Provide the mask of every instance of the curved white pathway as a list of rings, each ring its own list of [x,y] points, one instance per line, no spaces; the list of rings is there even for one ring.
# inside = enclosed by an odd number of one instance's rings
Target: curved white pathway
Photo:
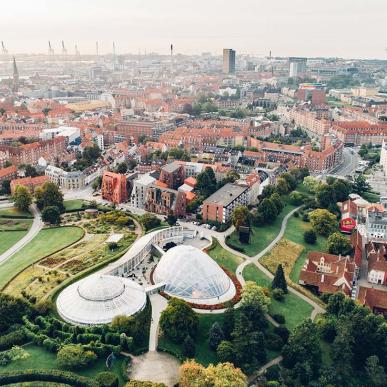
[[[42,229],[44,224],[41,219],[40,213],[38,209],[34,203],[30,207],[31,211],[34,216],[33,222],[27,234],[21,239],[1,255],[0,256],[0,265],[6,261],[10,258],[32,240]]]

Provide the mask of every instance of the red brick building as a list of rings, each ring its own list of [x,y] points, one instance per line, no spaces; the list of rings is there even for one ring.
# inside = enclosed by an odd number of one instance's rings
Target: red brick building
[[[119,203],[126,202],[128,198],[127,189],[127,183],[125,175],[120,174],[107,171],[105,171],[103,175],[102,182],[102,198],[109,201],[117,204]]]
[[[366,306],[371,309],[373,313],[378,314],[382,314],[387,318],[387,292],[383,290],[373,288],[359,287],[358,302],[362,305]]]
[[[159,180],[163,183],[169,188],[175,190],[184,183],[185,175],[184,171],[184,167],[178,163],[173,162],[168,164],[167,164],[161,168],[161,171]]]
[[[145,208],[147,211],[159,214],[166,215],[173,215],[177,217],[185,216],[186,212],[186,206],[187,202],[186,193],[155,185],[148,188],[146,193]]]
[[[13,165],[2,169],[0,169],[0,183],[1,183],[6,180],[11,180],[16,178],[17,176],[17,170],[16,166]]]
[[[42,176],[30,177],[26,177],[18,179],[11,180],[10,186],[12,195],[14,193],[17,186],[23,186],[29,189],[31,193],[33,193],[37,187],[41,186],[47,181],[49,181],[49,177],[44,175]]]
[[[309,252],[307,258],[307,259],[301,271],[299,279],[300,284],[315,290],[318,294],[323,293],[332,293],[340,291],[347,295],[351,295],[352,286],[352,282],[357,272],[357,266],[352,258],[348,256],[340,256],[318,252]]]

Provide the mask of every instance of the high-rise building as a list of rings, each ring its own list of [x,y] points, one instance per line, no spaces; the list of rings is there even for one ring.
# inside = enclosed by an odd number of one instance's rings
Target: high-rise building
[[[301,57],[289,57],[289,77],[300,77],[304,76],[307,71],[307,58]]]
[[[223,73],[228,74],[234,74],[235,72],[236,51],[232,49],[223,49]]]

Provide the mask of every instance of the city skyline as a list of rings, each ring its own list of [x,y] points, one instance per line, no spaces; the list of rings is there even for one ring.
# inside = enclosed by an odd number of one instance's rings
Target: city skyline
[[[76,43],[82,54],[95,54],[95,41],[99,41],[100,54],[112,52],[112,44],[115,40],[117,54],[155,52],[168,55],[171,41],[177,54],[199,54],[205,51],[221,55],[221,50],[225,47],[233,48],[240,54],[267,56],[271,49],[273,56],[341,57],[346,58],[364,58],[387,59],[387,53],[383,23],[387,10],[387,3],[382,0],[372,0],[367,3],[361,0],[325,1],[323,5],[312,4],[305,0],[297,0],[290,2],[275,0],[268,4],[261,1],[241,0],[236,10],[233,3],[215,0],[210,3],[201,0],[180,2],[173,0],[161,3],[153,0],[127,2],[120,0],[115,0],[108,5],[98,0],[90,8],[90,2],[72,0],[64,2],[43,0],[32,2],[22,0],[17,3],[8,3],[2,7],[3,19],[0,29],[0,38],[5,44],[10,54],[25,53],[47,53],[49,39],[56,53],[60,53],[63,39],[69,53],[74,53]],[[361,23],[366,24],[368,28],[352,28]]]

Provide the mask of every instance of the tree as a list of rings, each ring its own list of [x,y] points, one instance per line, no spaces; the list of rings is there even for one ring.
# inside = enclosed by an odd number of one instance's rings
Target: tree
[[[290,191],[294,190],[297,186],[297,182],[295,177],[294,174],[292,174],[288,172],[284,173],[279,177],[284,178],[287,183]]]
[[[35,167],[28,164],[27,166],[26,164],[25,171],[25,176],[28,177],[28,176],[30,177],[34,177],[38,176],[38,173]]]
[[[337,201],[342,202],[348,199],[348,195],[350,194],[352,189],[352,185],[349,183],[340,179],[336,179],[334,183],[333,182],[332,187],[334,190]]]
[[[85,350],[81,345],[69,344],[71,345],[65,345],[61,347],[57,354],[57,365],[61,368],[68,370],[74,370],[84,368],[97,359],[95,352]]]
[[[209,387],[220,387],[224,386],[243,387],[247,386],[247,379],[240,369],[236,368],[230,363],[220,363],[215,366],[211,364],[206,368],[192,360],[184,362],[180,369],[180,375],[179,386],[182,387],[204,386]]]
[[[165,335],[173,341],[180,343],[188,336],[195,337],[199,320],[197,315],[185,301],[175,298],[171,298],[166,309],[161,313],[160,322],[160,327]]]
[[[325,236],[327,236],[334,232],[336,228],[336,224],[337,220],[335,215],[325,209],[317,209],[309,213],[309,217],[313,230],[318,234]]]
[[[370,185],[368,183],[363,175],[358,175],[355,179],[353,185],[353,192],[361,196],[362,195],[366,192],[370,191],[371,189]]]
[[[332,186],[325,184],[321,184],[318,189],[316,197],[319,207],[324,208],[328,208],[337,201],[335,190]]]
[[[102,176],[97,176],[97,178],[93,181],[92,186],[93,190],[96,190],[101,188],[102,182]]]
[[[277,216],[277,208],[271,199],[267,198],[264,198],[258,207],[258,212],[262,214],[264,222],[267,223],[273,223]]]
[[[345,255],[349,254],[352,250],[352,246],[350,240],[346,237],[338,232],[335,232],[329,236],[327,241],[328,249],[329,253],[337,255]]]
[[[171,226],[175,225],[176,221],[177,221],[177,217],[172,215],[168,215],[166,218],[166,222]]]
[[[224,314],[223,325],[222,324],[223,331],[225,338],[229,339],[231,336],[232,331],[234,330],[235,322],[235,312],[234,308],[231,306],[226,309],[226,310]]]
[[[304,232],[304,241],[309,244],[315,244],[317,240],[317,236],[314,230],[309,230]]]
[[[197,179],[197,183],[196,188],[200,191],[201,195],[205,197],[206,198],[216,191],[216,180],[214,172],[212,168],[210,167],[206,167],[206,169],[202,172],[198,174]]]
[[[123,162],[119,164],[118,165],[116,169],[116,172],[120,174],[125,174],[127,171],[128,167],[126,163],[124,162]]]
[[[285,294],[288,293],[287,284],[284,273],[283,268],[281,264],[280,263],[277,267],[277,269],[274,277],[272,281],[272,289],[282,289],[282,290]]]
[[[365,369],[368,380],[368,382],[367,386],[374,387],[380,387],[385,386],[386,380],[387,380],[387,376],[385,372],[383,367],[379,364],[379,358],[374,355],[369,357],[366,360],[366,365]]]
[[[294,191],[290,193],[289,198],[291,204],[296,205],[298,206],[302,204],[305,197],[303,194],[297,191]]]
[[[48,107],[46,107],[42,109],[42,113],[43,113],[45,117],[47,117],[49,113],[52,109]]]
[[[287,194],[289,192],[290,188],[288,184],[287,180],[283,179],[285,178],[280,177],[277,181],[276,186],[276,192],[278,192],[278,194],[283,195]]]
[[[241,306],[252,305],[259,305],[263,311],[267,312],[270,304],[270,298],[265,295],[263,288],[252,281],[247,281],[245,285],[242,290]]]
[[[141,223],[142,223],[146,230],[147,231],[160,226],[161,224],[161,222],[159,218],[152,214],[148,213],[145,214],[140,217]]]
[[[16,186],[16,188],[12,197],[15,207],[22,211],[28,211],[30,204],[31,206],[32,200],[32,196],[30,192],[27,187],[21,186]]]
[[[30,304],[19,298],[8,295],[4,293],[0,293],[0,333],[10,328],[14,324],[18,324],[22,323],[22,316],[29,316],[34,312]]]
[[[128,161],[128,169],[129,171],[133,171],[134,169],[137,165],[137,164],[136,160],[135,160],[131,158]]]
[[[316,193],[321,183],[320,181],[312,176],[306,176],[303,181],[303,183],[307,190],[311,193]]]
[[[277,211],[277,214],[281,213],[282,209],[283,209],[284,205],[279,194],[276,192],[270,196],[270,200],[273,202],[276,207]]]
[[[191,337],[190,335],[187,335],[183,342],[183,355],[189,358],[193,358],[195,354],[195,343]]]
[[[296,383],[296,385],[307,385],[317,375],[321,365],[322,358],[318,332],[316,327],[311,320],[306,320],[296,327],[291,334],[287,344],[283,347],[282,352],[283,360],[282,365],[292,371],[291,372],[293,378],[298,380],[302,383]]]
[[[216,350],[222,340],[224,340],[224,335],[223,331],[218,322],[215,322],[211,327],[209,331],[209,345],[210,349],[215,350]]]
[[[11,192],[10,184],[10,180],[6,179],[2,181],[1,193],[7,195],[9,195]]]
[[[235,361],[235,357],[234,355],[235,351],[233,345],[231,341],[224,340],[219,343],[219,344],[216,350],[218,360],[222,362],[229,362],[233,363]]]
[[[47,206],[49,207],[45,207],[42,212],[42,220],[46,223],[54,224],[56,225],[60,223],[60,212],[58,208],[59,207],[53,206]]]
[[[64,211],[63,199],[63,195],[58,186],[52,182],[48,181],[43,184],[43,186],[39,187],[35,190],[35,194],[34,194],[37,206],[41,210],[46,207],[51,206],[56,206],[60,212]]]
[[[104,372],[99,372],[96,377],[95,379],[98,387],[118,387],[119,383],[118,376],[113,372],[106,371]]]
[[[186,114],[193,115],[193,108],[191,104],[187,103],[185,104],[184,105],[182,111],[183,114]]]
[[[268,198],[274,193],[275,193],[275,186],[273,185],[266,185],[263,189],[261,196],[261,199]]]
[[[239,230],[239,227],[244,226],[249,226],[250,224],[251,218],[250,213],[247,207],[245,206],[241,206],[235,208],[232,213],[232,222],[236,229]]]

